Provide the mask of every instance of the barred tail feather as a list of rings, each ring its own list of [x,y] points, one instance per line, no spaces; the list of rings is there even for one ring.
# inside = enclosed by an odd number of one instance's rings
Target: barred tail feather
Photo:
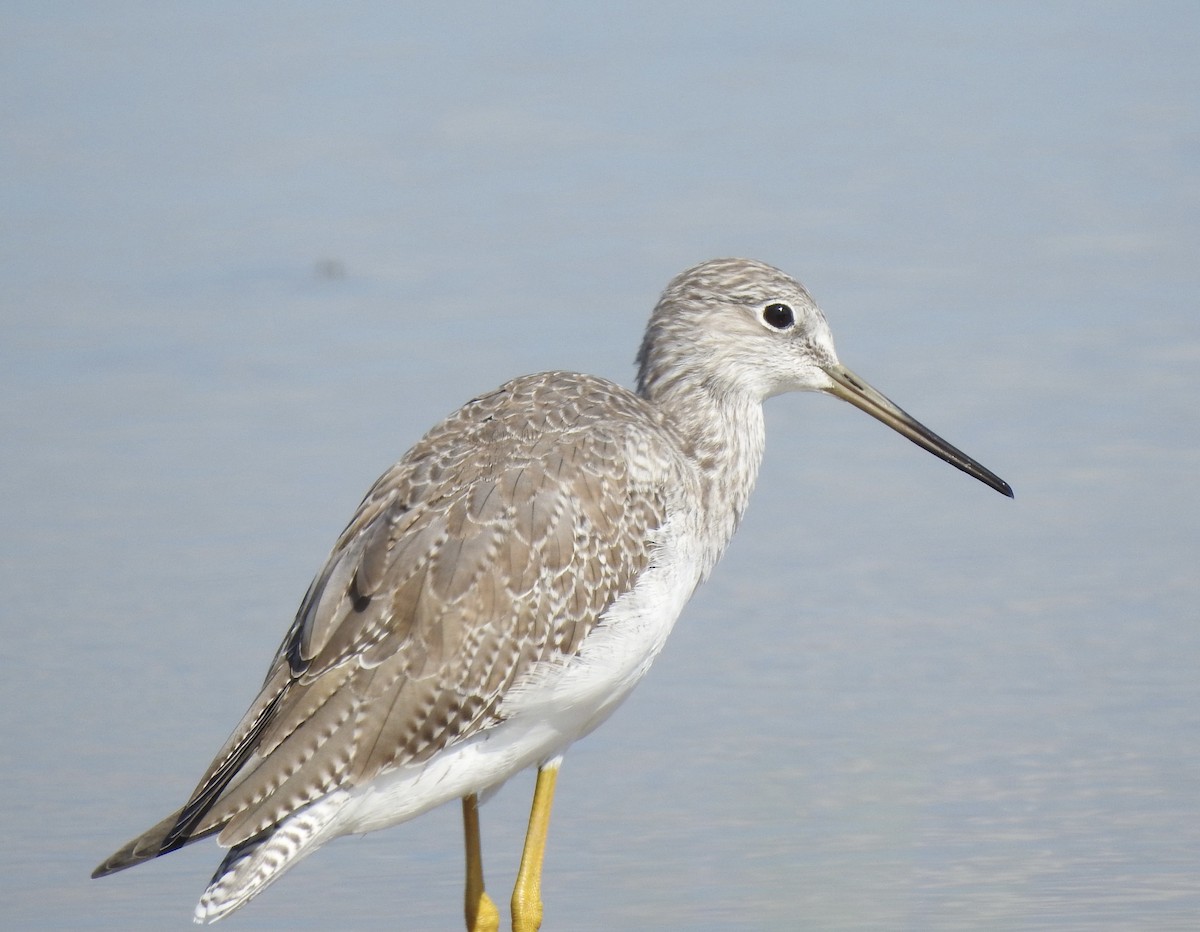
[[[343,791],[335,791],[290,816],[266,833],[235,846],[227,854],[198,903],[193,918],[197,924],[213,923],[229,915],[265,889],[289,869],[324,843],[337,835],[336,819],[350,795]]]

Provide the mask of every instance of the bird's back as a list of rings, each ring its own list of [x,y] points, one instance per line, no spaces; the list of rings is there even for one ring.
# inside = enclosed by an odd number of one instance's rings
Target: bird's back
[[[595,377],[559,372],[521,377],[469,403],[434,428],[374,484],[311,585],[256,699],[183,808],[111,857],[96,873],[111,873],[219,830],[222,845],[238,845],[269,830],[303,807],[338,788],[359,787],[387,771],[420,762],[499,723],[510,710],[501,708],[505,696],[540,664],[573,657],[610,605],[634,587],[651,558],[651,543],[687,482],[687,467],[657,409],[629,390]]]

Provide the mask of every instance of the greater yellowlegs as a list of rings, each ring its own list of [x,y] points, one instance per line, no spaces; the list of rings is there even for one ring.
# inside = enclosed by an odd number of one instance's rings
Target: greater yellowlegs
[[[196,908],[196,921],[213,922],[233,912],[329,839],[398,824],[450,800],[462,799],[466,844],[466,917],[472,932],[498,928],[498,911],[484,891],[477,801],[525,768],[537,767],[534,801],[512,904],[513,929],[528,932],[541,924],[540,874],[557,769],[567,747],[603,722],[646,673],[691,594],[720,558],[747,505],[764,449],[763,400],[786,391],[821,391],[849,401],[947,462],[1011,498],[1007,483],[924,427],[840,363],[825,318],[802,285],[760,261],[719,258],[686,270],[670,283],[654,310],[638,355],[637,393],[596,377],[559,371],[520,377],[469,403],[435,427],[373,485],[308,591],[259,694],[184,806],[107,859],[92,876],[110,874],[213,834],[228,852]]]

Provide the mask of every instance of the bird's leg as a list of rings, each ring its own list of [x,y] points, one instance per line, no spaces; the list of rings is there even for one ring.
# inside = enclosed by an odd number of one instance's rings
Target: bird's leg
[[[511,903],[513,932],[537,932],[541,924],[543,909],[540,890],[546,840],[557,774],[560,760],[556,759],[539,768],[524,849]]]
[[[483,873],[479,826],[478,799],[475,793],[462,798],[462,803],[466,858],[465,913],[467,932],[499,932],[499,913],[494,903],[485,891]]]

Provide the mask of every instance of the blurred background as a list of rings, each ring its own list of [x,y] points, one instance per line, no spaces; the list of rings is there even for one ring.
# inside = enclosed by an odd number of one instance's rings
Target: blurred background
[[[102,857],[180,804],[250,700],[309,580],[368,485],[439,417],[516,373],[580,368],[630,384],[643,323],[660,290],[677,271],[714,255],[753,255],[795,273],[827,311],[843,360],[923,421],[1013,484],[1011,503],[830,398],[789,396],[768,403],[768,451],[756,496],[734,546],[686,612],[655,669],[618,715],[565,760],[545,873],[546,929],[1195,929],[1200,909],[1200,649],[1197,613],[1200,174],[1200,6],[1194,3],[692,3],[651,4],[139,3],[5,3],[0,10],[0,429],[1,759],[6,786],[0,900],[12,928],[182,929],[220,854],[210,841],[102,882],[87,877]],[[245,929],[459,928],[462,860],[457,806],[323,849],[227,923]],[[533,778],[521,776],[482,810],[489,886],[506,903],[518,859]]]

